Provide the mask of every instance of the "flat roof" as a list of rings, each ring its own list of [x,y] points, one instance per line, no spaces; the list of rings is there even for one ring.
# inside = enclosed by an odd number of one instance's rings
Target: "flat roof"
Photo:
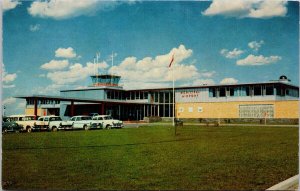
[[[100,104],[105,103],[115,103],[132,104],[144,104],[146,103],[134,100],[108,100],[98,99],[86,98],[82,98],[68,97],[68,98],[61,96],[56,96],[38,95],[32,95],[30,96],[15,96],[15,98],[19,98],[23,99],[32,98],[34,99],[35,98],[39,100],[51,100],[64,101],[68,101],[90,103],[96,103]]]
[[[294,88],[300,88],[297,86],[292,84],[279,81],[272,81],[268,82],[252,83],[228,84],[223,84],[205,85],[207,84],[192,86],[179,86],[174,88],[177,90],[184,89],[201,88],[220,87],[225,87],[223,86],[230,87],[238,86],[251,85],[272,85],[277,84],[286,86]],[[110,87],[105,86],[101,87],[88,87],[79,89],[63,90],[59,91],[61,92],[76,91],[95,90],[102,90],[106,89],[128,91],[149,91],[166,90],[170,90],[174,89],[172,87],[158,88],[148,88],[142,89],[144,88],[136,89],[126,89],[114,87]]]

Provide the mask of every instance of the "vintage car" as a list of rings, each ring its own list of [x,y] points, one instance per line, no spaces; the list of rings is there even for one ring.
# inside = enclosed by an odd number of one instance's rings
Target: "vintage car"
[[[12,115],[8,117],[11,120],[9,121],[13,121],[15,122],[20,126],[22,127],[21,131],[25,131],[29,133],[32,131],[34,124],[35,120],[35,116],[33,115]]]
[[[20,132],[22,130],[22,126],[18,125],[16,122],[13,121],[9,121],[11,120],[7,117],[3,117],[2,126],[2,131],[3,133],[12,132]]]
[[[113,128],[123,128],[124,126],[122,121],[114,119],[109,115],[97,115],[99,116],[94,116],[93,119],[94,123],[92,124],[98,126],[100,128],[110,129]]]
[[[94,122],[90,116],[86,116],[82,115],[83,116],[74,116],[69,119],[69,120],[62,123],[61,126],[71,126],[73,130],[74,129],[80,129],[89,130]]]
[[[59,116],[49,115],[51,116],[43,116],[38,118],[38,120],[36,120],[34,124],[33,131],[57,131],[60,127],[62,120]]]

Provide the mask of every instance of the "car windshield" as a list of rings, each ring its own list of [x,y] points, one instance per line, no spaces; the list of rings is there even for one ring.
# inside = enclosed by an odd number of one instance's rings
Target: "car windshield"
[[[81,117],[81,120],[92,120],[92,118],[90,117]]]

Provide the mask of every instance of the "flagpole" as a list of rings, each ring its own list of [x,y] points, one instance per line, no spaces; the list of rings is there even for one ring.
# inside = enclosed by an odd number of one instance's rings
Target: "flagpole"
[[[173,111],[173,121],[172,119],[173,123],[173,127],[175,127],[175,120],[174,122],[175,116],[175,93],[174,89],[175,91],[174,84],[174,63],[172,66],[172,73],[173,87],[173,109],[172,107]],[[175,130],[175,136],[176,134],[176,128]]]
[[[172,111],[173,109],[172,125],[173,126],[175,131],[175,135],[176,135],[176,131],[175,120],[175,90],[174,75],[174,64],[172,64],[174,60],[174,52],[171,59],[171,60],[169,64],[169,68],[172,67],[172,74],[173,88],[172,87],[173,91],[173,99],[172,103],[173,101],[173,106]]]

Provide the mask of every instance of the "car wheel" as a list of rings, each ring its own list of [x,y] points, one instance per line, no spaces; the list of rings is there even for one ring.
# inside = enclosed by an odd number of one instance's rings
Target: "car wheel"
[[[107,125],[106,128],[107,129],[111,129],[111,125]]]
[[[27,127],[26,129],[27,133],[31,133],[32,132],[32,128],[31,127]]]
[[[89,130],[89,127],[86,125],[83,126],[84,130]]]
[[[52,126],[52,131],[55,132],[58,130],[56,126],[54,126],[53,128]]]

